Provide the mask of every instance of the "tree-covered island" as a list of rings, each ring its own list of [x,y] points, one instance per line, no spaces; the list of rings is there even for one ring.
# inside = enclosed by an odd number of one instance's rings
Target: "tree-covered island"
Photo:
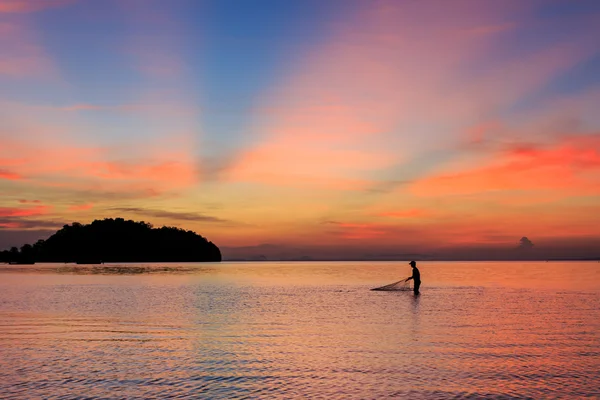
[[[75,222],[70,225],[66,225],[46,240],[40,240],[32,245],[26,244],[19,249],[14,248],[0,252],[0,262],[24,263],[45,262],[76,262],[80,263],[115,262],[221,262],[221,252],[215,244],[192,231],[171,227],[155,228],[150,224],[143,221],[138,222],[121,218],[96,220],[86,225]]]

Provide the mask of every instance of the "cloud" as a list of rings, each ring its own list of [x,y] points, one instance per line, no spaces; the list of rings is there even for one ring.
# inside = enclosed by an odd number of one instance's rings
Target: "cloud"
[[[564,237],[598,237],[597,218],[600,212],[600,207],[591,200],[589,206],[573,203],[551,207],[535,207],[518,209],[499,206],[491,207],[471,201],[453,203],[449,200],[442,203],[436,202],[435,214],[425,218],[389,218],[375,220],[371,217],[353,213],[351,221],[343,217],[338,219],[321,222],[319,228],[311,231],[312,242],[342,245],[347,240],[359,240],[364,247],[397,246],[405,248],[413,248],[417,251],[432,251],[436,249],[485,245],[514,247],[515,233],[525,231],[538,238],[538,242]]]
[[[175,220],[193,221],[200,222],[220,223],[229,222],[227,220],[212,216],[190,212],[178,212],[131,207],[116,207],[111,209],[111,210],[120,212],[137,214],[151,217]]]
[[[515,28],[517,26],[513,21],[508,23],[498,24],[477,26],[465,29],[464,32],[471,35],[487,35],[499,33],[507,31]]]
[[[391,165],[393,157],[379,154],[359,151],[358,149],[334,149],[331,143],[321,143],[316,139],[312,145],[309,138],[297,131],[297,135],[284,139],[275,137],[272,143],[266,144],[256,149],[243,153],[226,172],[226,176],[233,181],[254,182],[278,186],[312,186],[343,190],[354,190],[363,189],[371,184],[370,180],[353,177],[352,173],[358,173],[365,170],[371,170]]]
[[[43,215],[48,214],[52,210],[53,206],[41,205],[36,206],[15,208],[7,207],[0,207],[0,217],[25,217]]]
[[[527,27],[509,21],[532,6],[517,2],[501,7],[493,2],[440,3],[433,9],[423,2],[382,1],[361,9],[350,19],[333,21],[330,37],[295,59],[299,62],[289,68],[289,74],[278,81],[261,96],[255,109],[253,143],[237,158],[224,177],[233,181],[256,182],[272,185],[286,185],[297,180],[319,183],[322,178],[333,185],[345,179],[381,176],[417,154],[455,146],[463,140],[459,133],[465,128],[490,120],[510,109],[517,102],[543,88],[557,76],[593,54],[597,47],[591,40],[550,44],[544,43],[526,55],[493,52],[499,38],[509,32],[513,35],[528,29],[538,33],[547,30],[548,26]],[[479,142],[495,127],[484,125],[472,131],[472,141]]]
[[[58,7],[73,3],[77,0],[0,0],[0,13],[28,13],[40,11],[50,8]]]
[[[56,196],[61,190],[69,200],[58,202],[70,204],[70,198],[86,204],[103,198],[94,196],[93,192],[113,198],[144,198],[160,196],[171,196],[196,185],[201,180],[195,153],[194,130],[181,125],[171,126],[178,121],[162,121],[165,127],[156,129],[151,121],[147,127],[150,132],[116,137],[104,134],[104,127],[86,129],[87,125],[82,120],[54,107],[38,106],[0,100],[0,180],[22,178],[15,182],[9,182],[16,196],[22,196],[16,192],[19,188],[51,190]],[[80,193],[91,194],[86,198],[72,197]]]
[[[63,221],[49,220],[44,220],[34,219],[15,217],[4,217],[0,216],[0,228],[7,229],[46,229],[44,228],[58,229],[65,225]]]
[[[90,186],[86,188],[81,188],[79,184],[78,187],[66,186],[59,186],[54,188],[55,195],[59,198],[74,198],[90,200],[97,199],[101,199],[108,202],[118,202],[128,200],[150,199],[160,197],[167,197],[164,192],[149,188],[139,188],[135,187],[123,188],[119,190],[106,190],[101,188]],[[44,189],[48,192],[48,187]]]
[[[42,47],[34,29],[30,28],[25,24],[9,22],[3,22],[0,26],[0,47],[2,50],[0,53],[0,80],[4,76],[10,79],[32,77],[45,78],[57,76],[56,66],[51,58]]]
[[[564,97],[554,90],[557,77],[586,60],[590,48],[597,52],[594,36],[584,28],[576,32],[561,24],[549,28],[557,19],[535,17],[533,2],[441,2],[435,9],[423,2],[382,1],[359,5],[358,12],[347,6],[311,45],[283,56],[263,93],[259,93],[238,139],[219,147],[224,138],[204,138],[224,128],[209,117],[200,132],[202,117],[186,95],[195,78],[186,75],[184,25],[178,24],[171,6],[157,1],[120,2],[128,36],[120,38],[117,60],[124,55],[139,74],[115,95],[124,102],[112,104],[86,98],[57,99],[58,106],[37,106],[13,112],[0,103],[0,185],[12,200],[26,195],[53,204],[67,215],[66,208],[90,216],[108,211],[97,207],[86,213],[83,207],[111,202],[128,213],[176,221],[203,221],[228,242],[239,240],[260,241],[287,235],[286,240],[363,241],[369,244],[401,242],[412,244],[437,242],[500,241],[524,231],[536,238],[536,246],[549,226],[568,226],[568,232],[593,233],[595,219],[581,219],[583,196],[598,194],[597,146],[558,140],[543,127],[566,110],[558,106],[559,115],[539,108],[541,102]],[[33,28],[0,22],[0,79],[50,74],[53,66]],[[223,220],[206,214],[171,210],[169,197],[189,195],[204,202],[220,197],[226,204],[221,216],[257,221],[258,227],[231,232]],[[323,235],[310,225],[325,215],[344,221],[327,225]],[[596,126],[597,118],[580,118],[573,131]],[[565,196],[573,196],[572,208],[559,208],[556,203]],[[167,144],[180,131],[186,137],[177,145]],[[217,175],[220,181],[201,186],[200,181]],[[23,86],[24,93],[48,88]],[[152,141],[153,135],[163,135],[165,142]],[[574,90],[580,76],[567,83]],[[598,103],[587,99],[588,109]],[[520,145],[505,145],[517,138]],[[382,201],[374,208],[365,203]],[[17,83],[30,86],[29,78]],[[582,110],[578,103],[568,108]]]
[[[175,138],[168,144],[162,145],[148,141],[142,148],[124,145],[111,147],[81,147],[70,144],[64,139],[49,140],[51,135],[36,135],[24,135],[30,139],[26,141],[11,137],[0,137],[0,162],[5,165],[11,165],[11,173],[8,177],[26,176],[31,181],[43,186],[61,186],[67,188],[85,190],[97,190],[103,192],[115,192],[128,191],[133,192],[160,193],[193,186],[198,180],[197,165],[190,153],[190,148],[184,144],[175,144]]]
[[[82,204],[69,206],[68,209],[70,211],[80,211],[89,210],[93,208],[95,204],[91,203],[86,203],[88,204]]]
[[[60,110],[65,111],[82,111],[101,110],[105,108],[97,105],[81,103],[83,104],[75,104],[70,106],[62,107],[61,106]]]
[[[328,220],[323,223],[329,227],[322,233],[329,237],[325,242],[330,242],[339,243],[339,239],[346,240],[363,240],[376,246],[385,244],[387,245],[398,241],[399,237],[404,237],[408,235],[412,239],[417,239],[417,241],[403,240],[403,245],[416,245],[423,237],[417,238],[413,235],[421,229],[408,225],[399,225],[391,223],[359,222],[349,222]]]
[[[501,132],[502,127],[500,121],[484,121],[486,122],[479,123],[467,128],[466,135],[466,146],[469,147],[480,146],[484,146],[490,138],[498,135],[499,131]]]
[[[501,192],[521,190],[525,191],[548,190],[562,191],[565,195],[569,195],[569,191],[576,195],[600,193],[600,134],[561,137],[557,142],[548,145],[526,144],[518,144],[492,153],[490,159],[486,164],[457,172],[434,175],[418,180],[410,186],[410,191],[419,196],[464,195],[496,191]]]
[[[398,218],[402,219],[409,218],[415,218],[424,217],[430,215],[429,211],[422,209],[409,209],[411,210],[399,211],[392,211],[379,213],[378,216],[382,217],[391,218]]]
[[[156,80],[172,81],[178,79],[183,75],[185,68],[185,63],[182,57],[182,42],[188,37],[181,31],[181,25],[174,15],[172,9],[163,2],[156,1],[134,2],[119,2],[118,6],[127,20],[131,34],[122,41],[125,51],[131,58],[132,65],[142,76]],[[162,35],[156,35],[157,31],[161,31]],[[195,42],[196,47],[199,42]]]
[[[172,117],[195,116],[198,112],[198,108],[191,105],[180,102],[171,102],[164,99],[151,97],[144,99],[140,99],[136,102],[127,104],[107,105],[99,105],[83,103],[66,106],[62,107],[58,107],[58,110],[66,112],[95,111],[101,111],[114,113],[133,114],[140,114],[152,116]]]
[[[0,169],[0,179],[13,180],[20,180],[24,178],[19,174],[6,169]]]
[[[36,200],[31,201],[22,199],[18,201],[21,204],[27,204],[30,206],[22,207],[0,207],[0,228],[7,229],[20,229],[43,228],[52,228],[61,226],[60,224],[54,221],[31,219],[31,217],[36,217],[50,214],[53,209],[53,206],[43,205],[40,201]]]
[[[372,239],[381,237],[386,235],[386,230],[379,227],[373,224],[340,223],[336,226],[340,227],[339,234],[343,239]]]
[[[133,161],[105,162],[97,162],[89,163],[87,172],[89,176],[111,181],[141,181],[154,182],[169,187],[183,187],[191,185],[196,181],[196,174],[194,166],[186,163],[175,160],[157,161],[137,162]]]

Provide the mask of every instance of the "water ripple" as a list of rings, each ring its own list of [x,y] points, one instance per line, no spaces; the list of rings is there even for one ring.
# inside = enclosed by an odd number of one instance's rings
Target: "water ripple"
[[[69,275],[49,283],[47,274],[31,274],[23,284],[0,284],[0,399],[126,398],[131,399],[288,399],[292,398],[359,399],[405,398],[416,399],[484,399],[600,398],[600,296],[599,292],[528,290],[471,286],[445,286],[423,287],[423,296],[416,298],[410,293],[380,293],[368,291],[370,285],[331,283],[282,285],[233,281],[218,282],[214,276],[182,280],[180,276],[161,275],[160,279],[133,280],[128,276],[94,277],[94,284]]]

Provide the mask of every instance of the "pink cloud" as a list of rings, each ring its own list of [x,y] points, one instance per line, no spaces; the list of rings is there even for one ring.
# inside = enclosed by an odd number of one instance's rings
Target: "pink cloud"
[[[70,211],[83,211],[92,209],[94,206],[94,204],[93,203],[90,203],[86,204],[82,204],[69,206],[68,209]]]
[[[66,111],[83,111],[100,110],[104,108],[104,107],[91,104],[87,104],[83,103],[81,104],[76,104],[71,106],[63,107],[62,106],[61,110]]]
[[[501,133],[502,126],[499,121],[488,121],[476,124],[468,128],[466,134],[466,141],[468,145],[480,145],[484,143],[488,139],[498,134],[499,130]]]
[[[0,47],[2,50],[0,53],[0,79],[4,75],[13,78],[21,78],[34,76],[44,78],[57,76],[56,68],[51,58],[40,44],[34,29],[23,23],[18,23],[5,22],[0,25]]]
[[[382,1],[364,8],[353,18],[336,22],[329,38],[299,58],[299,62],[289,68],[289,74],[259,98],[255,110],[255,126],[250,130],[256,132],[257,142],[243,153],[227,173],[230,180],[284,185],[299,178],[324,177],[330,181],[359,176],[369,177],[400,163],[414,153],[456,146],[464,140],[460,133],[468,126],[475,126],[468,140],[478,144],[491,132],[497,132],[496,121],[480,124],[483,115],[492,115],[530,93],[543,87],[552,79],[594,52],[596,47],[591,40],[542,48],[525,57],[511,57],[489,64],[490,53],[499,34],[519,27],[506,20],[532,6],[520,2],[507,2],[502,7],[492,2],[440,3],[433,9],[422,2],[409,3],[392,1]],[[487,66],[474,74],[464,69],[477,67],[480,63]]]
[[[11,180],[19,180],[23,179],[23,176],[15,172],[9,171],[11,170],[1,169],[0,167],[0,179]]]
[[[0,207],[0,217],[25,217],[43,215],[48,214],[52,210],[53,206],[41,205],[36,206],[23,208],[14,208]]]
[[[136,103],[124,104],[108,108],[107,109],[123,113],[142,114],[149,116],[174,117],[178,118],[187,117],[192,117],[197,115],[199,111],[197,107],[187,100],[183,101],[181,100],[161,98],[159,93],[154,94],[147,94]]]
[[[130,1],[118,3],[128,21],[131,33],[123,42],[125,51],[131,58],[133,66],[144,76],[157,80],[164,80],[171,81],[180,79],[185,69],[185,64],[181,56],[182,50],[182,42],[187,37],[181,31],[180,26],[169,7],[160,2],[151,2],[149,7],[148,2]],[[163,35],[155,35],[158,30]],[[179,40],[174,38],[179,35]]]
[[[158,93],[154,95],[147,95],[136,103],[124,104],[105,106],[83,103],[58,108],[59,110],[67,112],[92,111],[101,111],[134,114],[144,114],[150,116],[159,116],[163,117],[167,116],[176,117],[192,116],[197,114],[198,108],[186,103],[178,102],[176,103],[161,97]]]
[[[0,0],[0,13],[27,13],[39,11],[50,8],[63,6],[74,2],[77,0]]]
[[[499,33],[507,31],[515,28],[517,24],[510,22],[508,23],[495,24],[487,25],[476,26],[469,28],[464,29],[465,33],[475,35],[487,35]]]
[[[39,200],[31,200],[21,199],[17,201],[22,204],[41,204],[41,201]]]
[[[29,56],[25,55],[11,56],[5,55],[0,57],[0,75],[6,75],[14,77],[22,77],[32,75],[44,75],[48,70],[44,65],[48,65],[47,60],[38,55],[33,55]]]

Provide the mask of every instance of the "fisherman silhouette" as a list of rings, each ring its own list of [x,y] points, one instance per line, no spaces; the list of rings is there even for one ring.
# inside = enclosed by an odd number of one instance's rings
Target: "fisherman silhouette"
[[[412,279],[414,283],[414,288],[413,290],[415,295],[419,295],[419,289],[421,282],[419,269],[416,266],[416,261],[412,261],[409,263],[412,267],[412,276],[407,278],[406,278],[405,282],[406,282]]]

